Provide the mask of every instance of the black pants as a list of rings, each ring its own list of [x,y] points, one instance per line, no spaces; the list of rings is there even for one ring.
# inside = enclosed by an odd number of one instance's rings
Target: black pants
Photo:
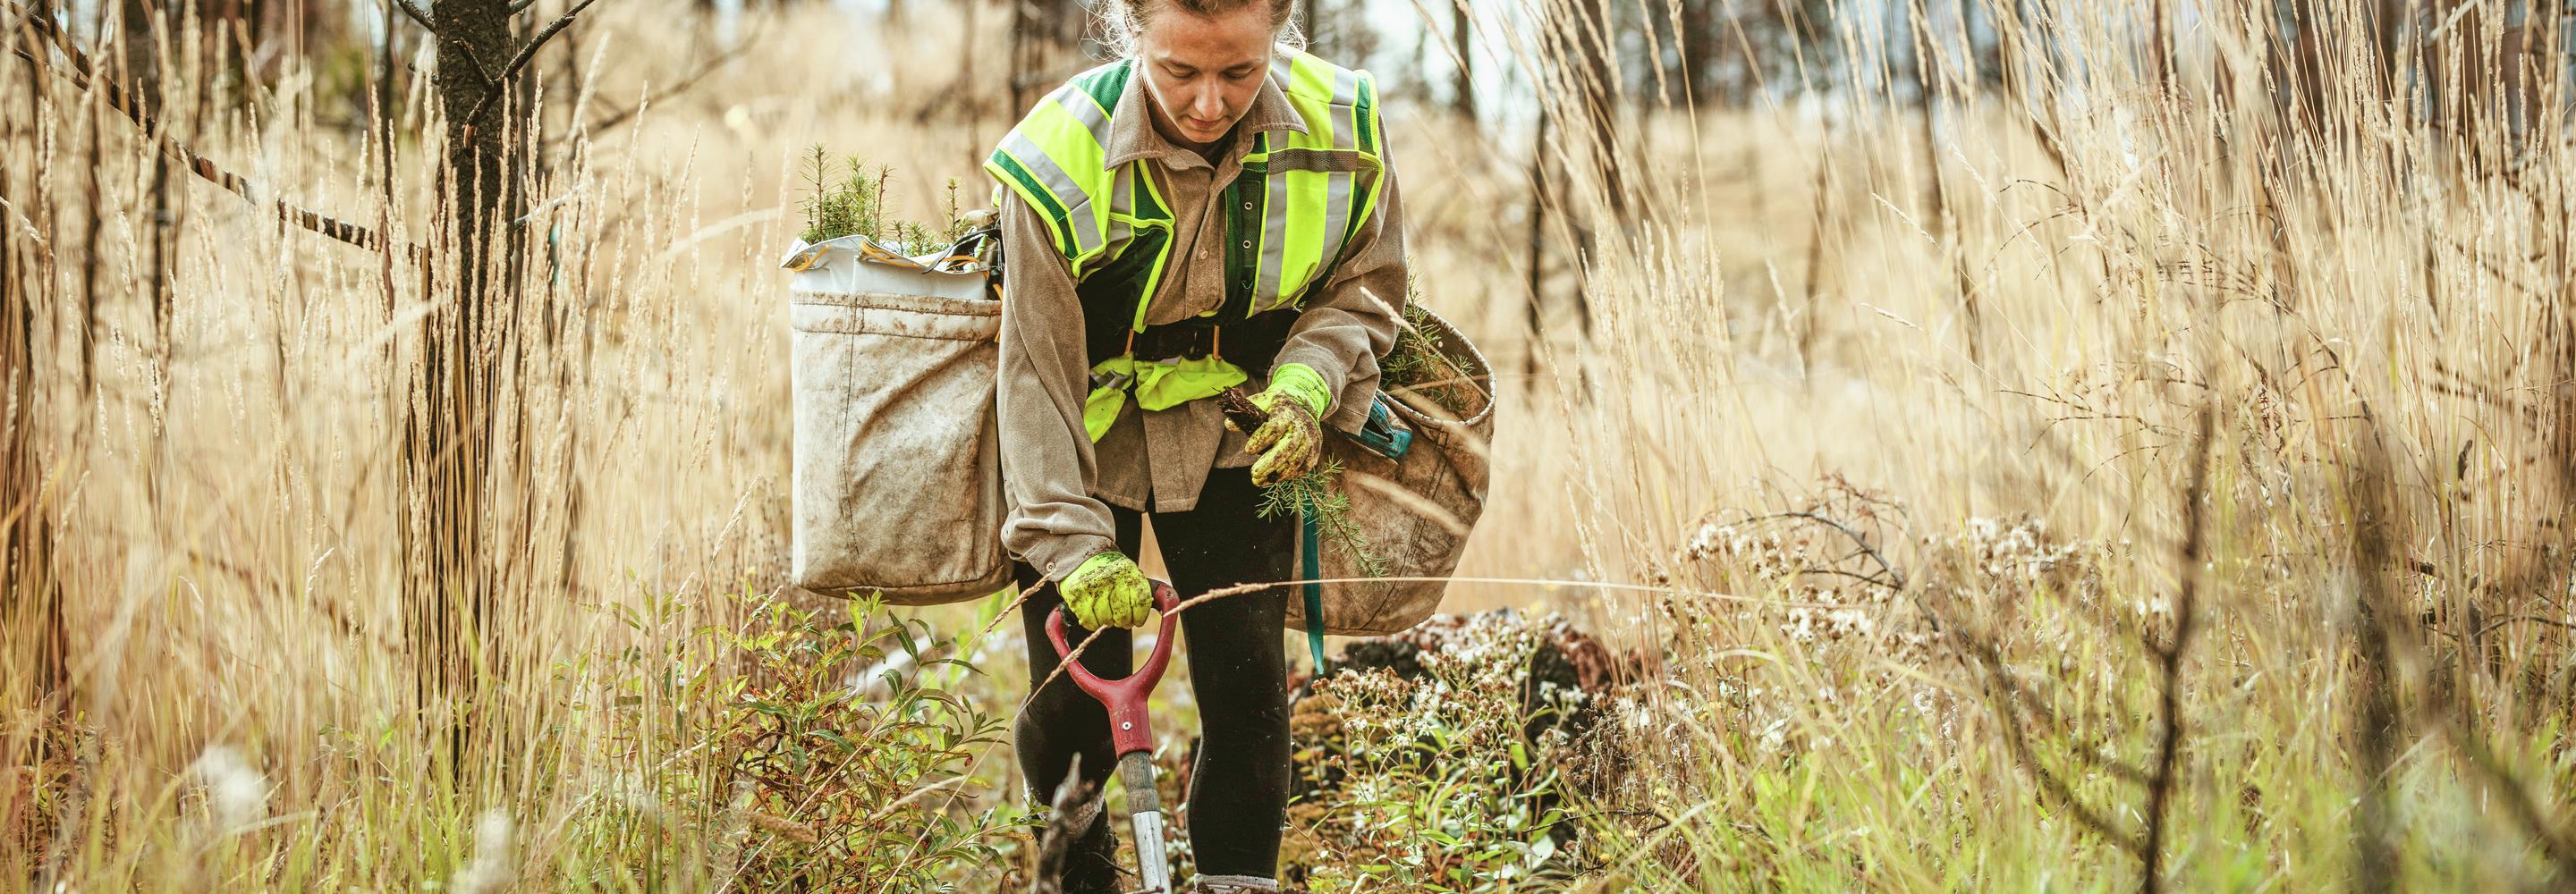
[[[1203,736],[1188,798],[1188,832],[1198,871],[1204,874],[1275,877],[1291,771],[1283,634],[1287,587],[1216,599],[1183,612],[1180,625]],[[1212,470],[1195,510],[1152,514],[1158,545],[1179,597],[1184,599],[1235,584],[1292,580],[1297,522],[1293,514],[1257,519],[1258,492],[1245,469]],[[1076,754],[1083,778],[1096,784],[1111,776],[1115,766],[1105,708],[1062,675],[1038,693],[1016,723],[1017,755],[1038,802],[1049,801]],[[1062,881],[1067,894],[1119,891],[1106,815],[1079,838]],[[1047,678],[1060,660],[1045,632],[1045,619],[1061,600],[1052,584],[1031,594],[1022,608],[1032,685]],[[1125,676],[1134,662],[1129,631],[1111,628],[1083,654],[1082,664],[1107,680]],[[1139,548],[1142,514],[1112,507],[1117,542],[1132,559]],[[1039,575],[1023,564],[1018,571],[1023,589],[1034,584]],[[1068,618],[1068,645],[1089,634]],[[1181,732],[1164,725],[1156,731],[1166,736]]]

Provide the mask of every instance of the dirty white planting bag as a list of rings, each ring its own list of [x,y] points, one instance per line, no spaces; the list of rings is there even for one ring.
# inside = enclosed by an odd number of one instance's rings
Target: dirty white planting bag
[[[1012,566],[999,541],[1003,513],[995,403],[1000,305],[987,288],[988,269],[955,251],[910,259],[866,237],[853,235],[795,247],[783,265],[791,270],[793,449],[792,496],[793,582],[804,588],[840,597],[880,592],[889,604],[928,605],[986,596],[1008,584]]]

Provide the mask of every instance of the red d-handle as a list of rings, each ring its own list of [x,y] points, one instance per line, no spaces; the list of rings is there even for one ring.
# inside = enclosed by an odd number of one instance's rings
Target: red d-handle
[[[1076,661],[1065,663],[1065,669],[1080,688],[1107,708],[1115,751],[1121,757],[1134,752],[1153,750],[1153,740],[1146,713],[1147,699],[1165,671],[1176,636],[1178,597],[1169,582],[1152,581],[1153,598],[1160,613],[1160,632],[1147,661],[1128,676],[1115,681],[1103,680]],[[1052,610],[1045,629],[1060,658],[1072,652],[1066,638],[1064,608],[1060,603]]]

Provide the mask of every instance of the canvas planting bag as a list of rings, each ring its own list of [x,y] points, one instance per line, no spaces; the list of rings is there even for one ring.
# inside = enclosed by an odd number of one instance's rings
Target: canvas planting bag
[[[989,268],[975,255],[988,236],[971,236],[949,251],[911,259],[863,235],[798,245],[788,254],[794,419],[792,489],[793,583],[834,596],[864,596],[879,591],[890,605],[930,605],[986,596],[1008,585],[1012,566],[999,541],[1003,515],[995,402],[1000,304],[988,287]]]
[[[1340,433],[1327,438],[1325,455],[1344,467],[1337,487],[1349,500],[1349,515],[1383,565],[1379,570],[1388,580],[1356,580],[1373,576],[1342,544],[1322,542],[1318,572],[1300,578],[1343,581],[1321,585],[1322,633],[1344,636],[1381,636],[1407,630],[1436,611],[1446,590],[1445,578],[1455,571],[1471,530],[1482,514],[1489,483],[1488,445],[1495,427],[1490,368],[1477,348],[1450,323],[1425,310],[1421,324],[1453,369],[1466,371],[1454,379],[1386,388],[1378,398],[1412,440],[1401,459],[1388,459]],[[1302,587],[1288,598],[1288,626],[1311,630]]]

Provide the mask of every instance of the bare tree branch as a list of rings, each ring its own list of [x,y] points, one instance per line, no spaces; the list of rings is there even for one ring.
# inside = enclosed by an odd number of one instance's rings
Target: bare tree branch
[[[1952,641],[1971,657],[1986,680],[1989,700],[1998,714],[1998,726],[2014,761],[2028,771],[2040,788],[2044,800],[2058,807],[2094,833],[2122,848],[2137,854],[2143,845],[2139,835],[2123,828],[2112,817],[2085,801],[2073,787],[2041,761],[2022,726],[2020,714],[2010,693],[2004,691],[2010,682],[1998,647],[1983,636],[1969,633],[1962,624],[1949,624]]]
[[[578,15],[597,0],[581,0],[529,39],[517,55],[507,63],[497,75],[491,77],[492,88],[473,108],[468,117],[470,121],[479,121],[492,103],[502,95],[501,87],[522,71],[549,40],[571,24]]]
[[[630,121],[651,105],[662,102],[684,93],[758,42],[757,34],[712,57],[690,74],[671,87],[648,96],[632,107],[616,111],[590,123],[586,129],[594,134]]]
[[[474,50],[471,44],[459,38],[446,37],[445,40],[456,47],[471,63],[472,73],[487,88],[497,90],[500,83],[489,65]]]
[[[2196,604],[2206,549],[2206,500],[2215,420],[2214,408],[2205,403],[2199,412],[2197,441],[2190,483],[2184,494],[2185,536],[2177,557],[2180,577],[2171,636],[2163,643],[2148,643],[2161,665],[2161,720],[2154,776],[2148,785],[2148,805],[2142,854],[2141,890],[2150,894],[2163,890],[2161,853],[2166,831],[2167,813],[2173,797],[2182,736],[2182,666],[2196,623]]]
[[[22,19],[18,33],[26,34],[28,39],[10,41],[14,54],[50,71],[54,65],[40,48],[49,45],[70,61],[70,70],[64,73],[77,89],[98,91],[107,105],[131,120],[152,142],[194,174],[254,204],[262,204],[249,181],[222,168],[211,159],[194,152],[167,135],[159,121],[137,104],[134,97],[121,85],[100,75],[96,62],[58,30],[48,17],[29,14],[15,3],[8,4],[9,11]],[[308,210],[281,200],[273,201],[280,218],[337,241],[372,250],[383,246],[385,241],[377,231]],[[416,245],[407,247],[406,255],[417,259],[425,250]]]
[[[395,5],[410,18],[433,34],[438,34],[439,30],[428,13],[415,4],[415,0],[394,0]]]
[[[2513,615],[2493,619],[2479,629],[2475,635],[2481,637],[2501,627],[2515,623],[2536,623],[2568,629],[2576,629],[2576,623],[2535,615]]]

